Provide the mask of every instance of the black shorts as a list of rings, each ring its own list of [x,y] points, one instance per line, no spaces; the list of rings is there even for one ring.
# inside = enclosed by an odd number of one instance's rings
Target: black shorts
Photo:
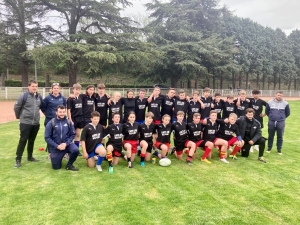
[[[148,145],[146,152],[148,153],[152,153],[153,147],[153,142],[148,142],[147,141]]]
[[[176,150],[177,151],[181,151],[186,148],[187,148],[187,143],[188,145],[189,140],[188,140],[184,142],[179,142],[179,143],[175,141],[174,142]]]
[[[112,145],[113,146],[113,150],[118,150],[116,151],[122,152],[122,143],[118,144],[113,143],[109,141],[106,143],[106,148],[108,145]]]
[[[72,120],[74,124],[74,128],[77,129],[77,128],[80,129],[84,128],[85,124],[83,120],[83,117],[79,116],[80,117],[76,117],[72,118]]]

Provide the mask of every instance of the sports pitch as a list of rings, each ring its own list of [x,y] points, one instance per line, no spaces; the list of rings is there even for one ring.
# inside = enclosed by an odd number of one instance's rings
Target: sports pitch
[[[79,172],[68,171],[64,169],[57,171],[52,170],[45,152],[38,151],[38,147],[45,146],[43,135],[44,130],[42,125],[35,144],[34,156],[41,161],[37,163],[26,162],[26,150],[20,170],[13,168],[16,148],[19,136],[18,127],[18,122],[11,122],[0,125],[0,167],[1,171],[0,186],[0,224],[138,224],[283,224],[300,224],[300,197],[299,192],[300,188],[299,151],[300,139],[299,134],[298,113],[300,109],[300,101],[290,101],[291,115],[287,120],[283,150],[283,155],[278,155],[275,147],[270,154],[265,153],[266,164],[257,161],[258,152],[251,153],[249,159],[242,159],[238,154],[239,160],[224,164],[218,161],[217,150],[213,150],[212,164],[208,165],[199,160],[202,153],[200,149],[192,167],[187,166],[184,161],[177,161],[174,156],[170,156],[172,163],[170,167],[164,167],[148,162],[144,168],[138,166],[139,158],[136,158],[133,169],[128,169],[124,160],[116,167],[114,174],[109,174],[107,170],[107,163],[103,162],[103,172],[99,173],[96,169],[88,169],[84,158],[78,158],[74,165],[80,168]],[[263,134],[267,137],[267,131],[264,127]],[[268,118],[265,118],[265,126]]]

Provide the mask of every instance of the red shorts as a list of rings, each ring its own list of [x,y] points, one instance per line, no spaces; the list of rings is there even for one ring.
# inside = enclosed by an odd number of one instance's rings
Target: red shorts
[[[131,151],[133,154],[137,153],[138,141],[139,140],[124,140],[123,142],[123,146],[127,143],[129,143],[132,147],[131,146]]]
[[[234,143],[238,141],[237,137],[232,137],[231,139],[227,141],[228,143],[228,149],[229,147],[229,146],[233,146],[234,144]]]
[[[215,138],[213,142],[215,145],[215,143],[218,139],[219,138]]]
[[[153,120],[153,123],[156,125],[161,124],[161,120]]]
[[[169,150],[171,148],[170,143],[163,143],[156,141],[155,146],[156,148],[160,149],[161,145],[166,145]]]

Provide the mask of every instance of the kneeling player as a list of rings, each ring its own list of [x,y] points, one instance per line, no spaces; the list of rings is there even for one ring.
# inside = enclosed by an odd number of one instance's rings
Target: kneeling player
[[[210,116],[209,120],[204,119],[203,123],[204,127],[203,132],[203,140],[211,142],[215,145],[213,146],[218,146],[220,150],[219,149],[220,157],[220,161],[225,162],[223,163],[227,163],[229,162],[225,159],[227,151],[227,141],[224,140],[220,138],[217,138],[216,136],[219,126],[218,122],[217,121],[217,111],[213,110],[210,111]],[[205,159],[201,161],[203,161],[210,164],[211,162],[206,159]],[[210,153],[206,153],[207,155]]]
[[[133,168],[132,162],[134,161],[135,156],[137,152],[138,142],[139,137],[138,130],[139,125],[135,121],[136,117],[134,112],[132,111],[128,113],[128,122],[123,124],[123,132],[124,138],[123,145],[126,152],[128,164],[128,168]],[[145,153],[141,152],[141,166],[144,166]]]
[[[123,133],[122,135],[123,126],[124,125],[120,124],[120,114],[118,113],[114,113],[113,112],[112,117],[113,124],[109,125],[106,129],[106,134],[107,134],[109,138],[106,144],[107,150],[108,151],[112,152],[113,156],[113,165],[117,165],[119,161],[119,159],[122,155],[122,143]]]
[[[158,152],[154,152],[156,153],[154,154],[160,158],[165,158],[169,149],[170,149],[170,138],[172,126],[170,123],[171,118],[168,114],[164,114],[162,118],[162,123],[157,125],[156,126],[157,134],[157,138],[155,144],[155,146],[156,148],[161,150],[161,154],[158,154]]]
[[[106,151],[102,143],[102,140],[104,136],[104,131],[103,127],[100,123],[99,125],[100,118],[100,114],[96,111],[95,111],[91,113],[91,123],[85,126],[82,132],[81,137],[81,144],[83,152],[83,156],[87,161],[88,167],[93,168],[95,165],[94,155],[98,155],[98,159],[97,162],[96,167],[99,172],[102,172],[102,168],[101,165],[106,156],[109,164],[109,172],[113,174],[112,157],[112,153],[109,149],[106,153]]]
[[[220,123],[220,127],[218,133],[217,132],[217,137],[221,138],[227,141],[228,143],[227,149],[228,148],[235,145],[235,146],[230,156],[232,159],[237,159],[236,154],[241,148],[244,144],[244,142],[241,137],[240,134],[238,125],[236,124],[237,116],[235,113],[231,113],[229,116],[229,118],[224,120],[218,120],[218,123]],[[236,137],[232,135],[234,134],[237,136]]]
[[[178,111],[177,114],[177,121],[172,124],[172,129],[174,132],[174,142],[176,150],[175,149],[175,154],[177,159],[182,160],[182,155],[184,148],[188,148],[189,149],[188,154],[188,158],[187,156],[186,162],[188,165],[192,165],[192,162],[191,162],[194,152],[195,152],[196,144],[188,139],[188,137],[186,127],[187,127],[185,122],[183,122],[183,121],[185,114],[183,111]]]
[[[148,161],[151,159],[151,155],[153,146],[153,134],[157,133],[156,132],[154,123],[151,122],[153,122],[154,114],[151,112],[147,112],[146,114],[145,123],[139,125],[140,142],[141,150],[141,157],[143,153],[144,155],[145,153],[145,160]],[[142,164],[142,160],[141,162],[141,166],[143,166]]]

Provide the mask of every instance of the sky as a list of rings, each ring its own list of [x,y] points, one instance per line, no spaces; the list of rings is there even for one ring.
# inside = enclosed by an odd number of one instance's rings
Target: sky
[[[227,5],[229,9],[236,15],[240,17],[249,18],[254,21],[264,26],[270,27],[274,29],[279,28],[283,30],[287,34],[296,29],[300,29],[300,18],[299,14],[300,6],[300,0],[220,0],[220,6]],[[133,0],[134,7],[126,10],[126,14],[138,14],[145,15],[145,9],[142,4],[152,1],[148,0]]]

